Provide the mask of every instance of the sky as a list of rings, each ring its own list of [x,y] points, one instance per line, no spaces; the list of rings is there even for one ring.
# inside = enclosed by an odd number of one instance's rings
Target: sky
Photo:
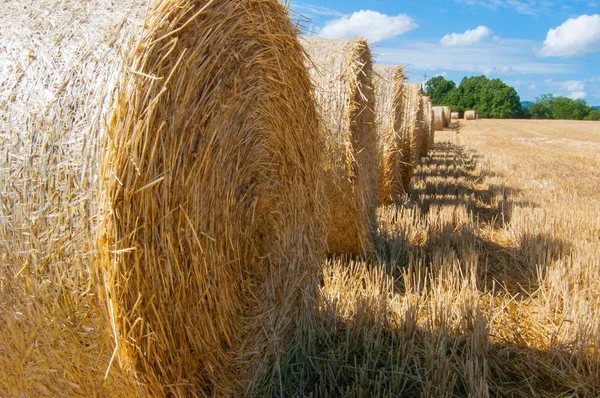
[[[522,100],[532,101],[542,94],[551,94],[586,100],[591,105],[600,105],[600,0],[359,0],[290,0],[293,18],[298,20],[306,35],[341,38],[363,37],[369,41],[376,63],[391,65],[403,64],[410,82],[422,82],[425,74],[429,78],[440,75],[459,84],[463,77],[484,74],[490,78],[499,78],[516,89]]]

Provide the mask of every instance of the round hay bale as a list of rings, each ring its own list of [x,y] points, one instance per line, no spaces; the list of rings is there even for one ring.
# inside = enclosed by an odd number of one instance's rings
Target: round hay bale
[[[404,127],[405,97],[404,83],[405,79],[403,68],[399,66],[391,66],[375,65],[373,82],[377,106],[376,111],[377,130],[379,143],[380,161],[378,180],[378,198],[379,204],[386,205],[393,204],[397,197],[407,194],[402,184],[403,176],[399,173],[402,171],[401,164],[403,160],[412,150],[412,138]]]
[[[373,68],[371,52],[366,41],[360,39],[354,40],[325,39],[311,37],[301,40],[312,61],[309,65],[311,75],[316,86],[316,97],[322,120],[322,133],[325,143],[326,158],[324,164],[326,179],[326,190],[330,206],[329,228],[327,239],[328,251],[333,254],[347,253],[364,255],[373,251],[372,239],[376,218],[377,194],[378,143],[375,121],[375,100],[372,80]]]
[[[325,237],[322,180],[322,145],[310,78],[304,66],[305,56],[284,7],[274,0],[242,0],[208,1],[176,0],[95,2],[37,0],[26,6],[18,2],[4,3],[0,14],[3,42],[0,81],[2,186],[0,296],[1,353],[14,343],[7,334],[17,334],[32,355],[26,370],[0,359],[0,390],[35,395],[171,396],[234,395],[256,390],[258,381],[277,376],[278,365],[301,321],[300,313],[317,287],[318,268],[323,259]],[[22,321],[15,325],[15,311],[20,312]],[[106,333],[114,345],[101,341]],[[100,286],[96,286],[92,274],[97,274]]]
[[[442,131],[447,124],[446,115],[444,111],[444,108],[440,106],[435,106],[434,108],[433,106],[434,118],[435,118],[434,122],[434,126],[435,130],[440,131]]]
[[[476,118],[476,114],[474,110],[466,110],[464,114],[464,119],[467,120],[475,120]]]
[[[450,123],[451,119],[451,109],[447,106],[443,106],[444,116],[445,120],[445,124],[444,127],[448,127]]]
[[[421,95],[420,99],[421,103],[422,113],[422,117],[420,131],[420,138],[423,142],[420,147],[421,151],[419,155],[423,157],[427,156],[431,143],[432,137],[431,112],[432,112],[430,99],[422,95]]]
[[[411,122],[413,139],[415,143],[415,152],[416,160],[419,160],[422,156],[426,156],[429,139],[427,133],[423,127],[424,121],[424,111],[420,84],[408,84],[408,93],[407,97],[411,97],[409,101],[410,105],[411,118],[415,118]]]
[[[452,112],[451,115],[451,120],[459,120],[460,116],[459,118],[459,112]]]
[[[410,138],[410,151],[402,151],[399,162],[399,170],[398,175],[401,176],[403,192],[409,192],[412,178],[414,165],[417,157],[417,138],[421,124],[422,114],[420,97],[421,95],[420,86],[415,84],[403,84],[404,102],[404,111],[402,115],[402,126],[400,135]]]
[[[434,126],[435,122],[435,116],[431,100],[426,96],[426,110],[425,114],[426,118],[425,123],[426,123],[429,136],[429,149],[431,149],[434,143],[435,137],[435,130]]]

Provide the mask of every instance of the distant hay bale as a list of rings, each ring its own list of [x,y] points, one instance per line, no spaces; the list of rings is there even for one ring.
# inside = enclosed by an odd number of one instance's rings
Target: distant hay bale
[[[474,110],[466,110],[464,114],[464,119],[467,120],[475,120],[476,118],[476,114]]]
[[[421,128],[422,110],[420,104],[421,90],[418,84],[403,84],[404,100],[404,111],[402,115],[402,121],[401,136],[410,137],[410,150],[402,153],[400,158],[399,165],[400,170],[398,174],[401,176],[403,191],[408,193],[410,189],[414,166],[417,159],[417,137]]]
[[[430,147],[432,143],[432,128],[431,119],[432,107],[431,102],[428,97],[421,95],[421,99],[422,117],[420,131],[421,139],[423,142],[420,146],[420,156],[423,157],[427,156]]]
[[[377,130],[379,143],[380,161],[378,180],[378,203],[386,205],[393,203],[400,196],[407,194],[402,183],[404,178],[400,173],[404,170],[400,165],[412,150],[412,137],[404,126],[405,98],[404,82],[405,78],[403,68],[399,66],[389,66],[375,65],[373,82],[376,100]]]
[[[225,0],[221,2],[184,0],[97,2],[38,0],[25,7],[19,1],[0,5],[0,71],[0,148],[0,192],[3,202],[0,214],[0,391],[10,396],[232,396],[255,390],[259,381],[277,375],[280,360],[300,323],[300,311],[314,293],[324,246],[322,179],[322,146],[312,88],[297,35],[283,7],[274,0]]]
[[[431,100],[426,96],[426,102],[425,123],[426,123],[429,136],[429,149],[431,149],[434,143],[435,137],[435,130],[434,126],[435,122],[435,116]]]
[[[451,109],[447,106],[443,106],[444,115],[445,119],[445,123],[444,127],[448,127],[450,123],[451,119]]]
[[[349,253],[362,255],[373,251],[372,237],[375,225],[377,198],[378,139],[375,123],[375,101],[372,78],[373,68],[371,52],[365,40],[339,40],[310,37],[301,40],[312,61],[309,65],[311,75],[316,86],[316,97],[323,125],[322,134],[325,141],[326,158],[324,165],[326,176],[326,190],[330,205],[329,227],[327,241],[329,252],[335,254]]]
[[[452,112],[451,115],[451,120],[459,120],[459,112]]]
[[[444,108],[440,106],[435,106],[433,107],[434,117],[434,129],[437,131],[442,131],[447,125],[446,115],[444,111]]]

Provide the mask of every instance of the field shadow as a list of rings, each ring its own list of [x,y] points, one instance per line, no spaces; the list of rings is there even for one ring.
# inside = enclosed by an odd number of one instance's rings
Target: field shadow
[[[312,329],[294,348],[282,367],[284,371],[278,391],[269,395],[280,397],[475,397],[555,397],[559,396],[594,397],[600,393],[600,379],[595,377],[600,367],[598,356],[577,350],[577,346],[558,346],[552,349],[539,349],[516,335],[509,341],[502,341],[491,335],[480,307],[476,305],[469,307],[457,318],[442,308],[436,308],[439,313],[425,325],[416,321],[423,305],[416,301],[403,303],[402,311],[396,312],[376,296],[356,294],[354,303],[342,302],[336,297],[322,298]],[[348,314],[342,306],[352,305],[352,313]],[[580,379],[580,383],[571,382]]]
[[[482,308],[488,308],[482,297],[503,302],[518,307],[537,291],[542,269],[570,254],[573,245],[542,232],[526,233],[511,241],[497,238],[510,227],[514,208],[536,208],[536,204],[521,201],[518,189],[500,184],[491,172],[479,166],[480,156],[450,143],[436,143],[415,171],[414,188],[407,198],[388,208],[380,209],[379,226],[375,241],[377,258],[358,264],[355,259],[343,258],[333,272],[330,259],[321,282],[321,294],[314,306],[315,312],[297,335],[290,354],[281,364],[280,383],[266,395],[280,397],[445,397],[482,396],[509,397],[600,396],[600,361],[594,353],[579,351],[577,344],[552,344],[552,349],[541,349],[527,334],[527,327],[520,324],[526,315],[508,309],[506,336],[491,335],[489,329],[492,320],[485,318]],[[468,283],[474,279],[477,288],[431,300],[436,283]]]
[[[543,232],[533,232],[506,238],[515,208],[536,209],[537,204],[520,199],[520,190],[503,184],[499,178],[489,179],[490,170],[479,166],[478,154],[449,142],[438,142],[431,148],[430,155],[423,159],[415,170],[412,189],[407,199],[396,207],[395,212],[388,212],[376,238],[378,259],[388,266],[389,274],[398,281],[397,290],[403,291],[401,278],[406,267],[422,266],[434,273],[438,263],[453,262],[460,265],[466,273],[469,267],[476,267],[478,288],[482,290],[489,290],[499,286],[512,294],[533,294],[539,287],[539,282],[546,269],[554,262],[569,255],[572,249],[572,243],[552,236]]]

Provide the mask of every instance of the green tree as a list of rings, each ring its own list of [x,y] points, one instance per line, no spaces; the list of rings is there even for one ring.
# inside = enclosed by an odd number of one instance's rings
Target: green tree
[[[530,108],[531,119],[551,119],[552,117],[552,113],[549,104],[545,102],[535,102]]]
[[[539,119],[587,120],[599,120],[595,118],[600,118],[600,112],[594,108],[587,105],[586,101],[582,99],[575,100],[565,97],[556,97],[551,94],[544,94],[537,98],[535,103],[531,107],[531,112],[532,118]]]
[[[454,96],[457,100],[455,104],[457,108],[464,110],[469,109],[473,109],[483,118],[513,118],[520,117],[523,113],[520,98],[518,94],[514,88],[507,85],[499,79],[489,79],[485,76],[476,76],[474,77],[465,77],[461,82]]]
[[[442,105],[446,104],[445,96],[457,86],[452,80],[447,80],[442,76],[437,76],[427,81],[425,88],[425,92],[427,96],[431,99],[433,103],[438,105]]]
[[[582,120],[590,113],[589,108],[584,100],[574,100],[569,98],[563,97],[558,97],[554,99],[552,107],[552,114],[555,119],[574,120]]]
[[[489,79],[483,75],[481,76],[465,77],[457,88],[455,83],[440,76],[430,79],[426,84],[426,93],[436,105],[446,105],[451,107],[453,111],[463,112],[469,109],[474,109],[483,118],[517,118],[528,117],[529,113],[523,111],[519,96],[515,89],[507,85],[499,79]]]
[[[590,112],[588,114],[584,119],[585,120],[600,121],[600,110],[592,108]]]

